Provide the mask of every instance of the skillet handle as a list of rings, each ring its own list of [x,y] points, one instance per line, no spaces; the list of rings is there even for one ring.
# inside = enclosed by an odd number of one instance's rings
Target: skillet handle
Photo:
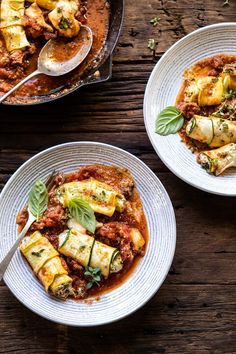
[[[110,79],[112,75],[112,55],[110,55],[102,65],[92,74],[87,78],[87,80],[82,83],[79,87],[85,86],[98,83],[104,82]],[[99,75],[96,75],[97,72],[99,72]]]
[[[100,74],[100,79],[99,77],[98,82],[104,82],[108,80],[112,77],[112,55],[110,55],[107,59],[101,66],[98,70],[99,70]]]

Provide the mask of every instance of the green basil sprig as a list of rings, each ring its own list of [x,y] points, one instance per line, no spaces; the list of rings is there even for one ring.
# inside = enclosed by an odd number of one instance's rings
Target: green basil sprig
[[[37,222],[47,208],[48,204],[48,192],[45,184],[41,180],[37,180],[34,184],[30,192],[29,197],[28,204],[28,208],[31,213],[31,214],[36,218]]]
[[[172,106],[168,106],[160,112],[157,118],[156,123],[156,127],[155,132],[160,135],[167,136],[165,135],[173,134],[179,131],[182,127],[184,123],[184,119],[181,113],[176,107]]]
[[[85,266],[85,271],[84,273],[85,277],[90,281],[87,284],[86,288],[88,289],[92,288],[94,284],[99,285],[99,283],[101,280],[101,272],[100,268],[94,268],[87,266],[86,268]]]
[[[72,218],[73,218],[77,221],[85,228],[92,233],[94,233],[96,228],[96,220],[95,215],[93,210],[88,203],[83,200],[79,198],[75,198],[71,200],[70,199],[68,206],[69,212]]]

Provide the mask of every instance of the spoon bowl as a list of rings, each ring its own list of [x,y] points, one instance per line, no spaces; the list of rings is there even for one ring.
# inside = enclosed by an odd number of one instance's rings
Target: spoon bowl
[[[52,39],[47,42],[40,52],[38,59],[38,69],[40,72],[49,76],[58,76],[63,75],[71,71],[81,64],[88,54],[91,48],[93,40],[93,35],[91,29],[87,26],[82,25],[78,37],[76,38],[77,44],[77,48],[73,48],[69,47],[69,42],[66,40],[61,38],[59,39]],[[61,56],[61,51],[64,51],[63,56],[65,53],[69,49],[71,53],[67,53],[67,60],[63,60],[60,56]],[[66,48],[68,45],[68,49]]]

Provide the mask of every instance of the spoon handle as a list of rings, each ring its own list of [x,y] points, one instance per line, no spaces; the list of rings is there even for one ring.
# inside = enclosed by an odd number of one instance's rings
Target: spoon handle
[[[16,90],[20,87],[26,82],[30,79],[37,75],[41,74],[42,73],[38,70],[35,70],[35,71],[31,73],[31,74],[26,77],[12,88],[12,89],[7,92],[7,93],[0,97],[0,103],[1,103],[10,95]]]
[[[15,252],[19,245],[19,243],[21,240],[25,235],[34,221],[35,221],[35,217],[29,212],[29,217],[27,222],[16,241],[9,251],[3,259],[0,264],[0,281],[1,281],[8,266]]]

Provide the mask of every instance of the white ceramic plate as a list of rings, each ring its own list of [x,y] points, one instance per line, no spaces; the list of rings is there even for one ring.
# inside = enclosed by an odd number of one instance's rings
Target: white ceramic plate
[[[95,301],[90,305],[83,302],[76,302],[72,300],[60,301],[47,295],[42,286],[35,278],[18,250],[12,260],[4,277],[5,282],[13,293],[23,304],[36,313],[50,320],[67,325],[80,326],[93,326],[108,323],[123,318],[138,309],[152,297],[162,284],[168,272],[174,255],[176,239],[176,229],[175,218],[171,202],[162,184],[152,171],[142,162],[137,158],[121,149],[105,144],[89,142],[74,142],[53,147],[38,154],[21,166],[10,179],[4,188],[0,196],[0,207],[1,211],[0,222],[1,237],[0,242],[0,260],[17,238],[17,227],[15,223],[15,219],[18,212],[27,202],[27,196],[33,183],[38,177],[45,179],[54,170],[68,172],[75,170],[82,165],[97,163],[122,166],[128,168],[134,176],[143,204],[148,223],[150,237],[147,250],[145,255],[134,272],[122,286],[102,296],[100,301]]]
[[[158,114],[163,108],[170,105],[174,105],[177,94],[180,88],[184,71],[203,58],[210,57],[220,53],[232,54],[236,54],[236,23],[223,23],[205,27],[195,31],[180,40],[167,51],[156,65],[149,79],[146,89],[144,103],[144,112],[146,129],[153,146],[160,158],[171,171],[186,182],[202,190],[217,194],[231,196],[236,196],[236,169],[227,170],[224,174],[218,177],[212,176],[206,173],[196,161],[196,156],[181,142],[178,134],[163,137],[155,133],[155,121]]]

